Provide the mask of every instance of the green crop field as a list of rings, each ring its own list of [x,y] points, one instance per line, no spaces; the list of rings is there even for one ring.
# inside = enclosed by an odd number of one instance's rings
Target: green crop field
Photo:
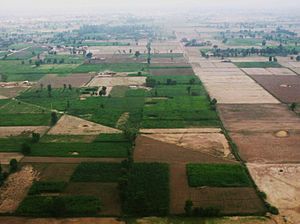
[[[189,185],[192,187],[200,187],[204,186],[215,187],[247,187],[251,186],[251,182],[244,167],[238,164],[189,164],[186,166]]]
[[[107,182],[105,183],[113,182],[117,182],[119,179],[121,175],[121,164],[117,163],[89,163],[85,162],[87,163],[82,163],[78,165],[76,169],[71,178],[71,181],[76,182]]]
[[[260,39],[246,38],[241,39],[243,38],[236,38],[234,39],[228,39],[228,42],[227,40],[226,45],[233,46],[262,46],[262,41],[264,40]]]
[[[72,196],[28,196],[22,201],[17,210],[15,214],[26,216],[39,216],[37,217],[46,216],[89,216],[96,215],[100,212],[101,208],[101,201],[96,197],[92,196],[78,195]]]
[[[278,68],[282,67],[279,63],[275,62],[235,62],[234,64],[240,68]]]
[[[124,207],[125,211],[129,214],[136,214],[145,216],[156,215],[164,215],[168,214],[169,210],[169,202],[170,198],[169,187],[169,168],[167,164],[151,163],[134,163],[128,178],[128,184],[125,191],[126,198],[124,203]]]
[[[147,64],[137,63],[104,63],[102,64],[83,64],[76,68],[76,69],[72,72],[77,73],[98,72],[108,70],[116,72],[131,72],[142,71],[146,71],[148,66]]]
[[[29,195],[34,195],[44,193],[58,193],[63,192],[63,191],[65,188],[67,183],[65,182],[51,182],[35,181],[30,188],[28,192]]]

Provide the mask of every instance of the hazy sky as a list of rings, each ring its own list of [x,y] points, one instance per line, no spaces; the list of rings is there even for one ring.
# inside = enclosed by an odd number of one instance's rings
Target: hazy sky
[[[53,11],[59,12],[70,11],[105,10],[111,9],[113,8],[126,10],[129,9],[135,9],[145,7],[152,7],[164,9],[181,9],[185,8],[208,7],[219,7],[234,8],[239,7],[246,8],[269,9],[267,8],[291,9],[300,8],[300,0],[0,0],[1,5],[0,9],[0,13],[11,13],[28,12],[26,13]]]

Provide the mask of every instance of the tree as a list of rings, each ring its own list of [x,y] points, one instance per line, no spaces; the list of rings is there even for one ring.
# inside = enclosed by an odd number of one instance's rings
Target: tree
[[[191,93],[191,86],[189,86],[186,88],[189,96]]]
[[[90,51],[89,53],[86,54],[86,58],[91,59],[93,55]]]
[[[10,165],[9,163],[10,167],[9,168],[11,173],[14,172],[16,172],[18,168],[18,163],[16,159],[11,159],[10,161]]]
[[[187,200],[185,203],[185,207],[184,208],[186,216],[191,216],[193,212],[193,202],[191,200]]]
[[[266,40],[263,40],[262,42],[262,46],[266,46]]]
[[[193,77],[192,79],[189,80],[189,84],[192,85],[194,85],[196,81]]]
[[[156,86],[156,80],[149,77],[147,77],[146,80],[146,85],[147,87],[151,87],[152,88]]]
[[[72,85],[70,83],[68,86],[69,90],[72,90]]]
[[[65,91],[67,87],[67,85],[65,84],[63,84],[63,91]]]
[[[43,88],[43,83],[41,83],[40,86],[41,92]]]
[[[300,61],[300,56],[299,54],[296,58],[296,61]]]
[[[58,118],[57,113],[53,111],[52,113],[51,111],[51,124],[52,126],[56,124],[58,120]]]
[[[48,96],[51,97],[51,94],[52,88],[51,84],[48,84],[47,86]]]
[[[136,59],[138,59],[140,55],[141,55],[139,51],[136,51],[134,55],[135,55]]]
[[[39,60],[35,61],[36,68],[37,67],[39,67],[41,63],[41,62],[42,61]]]
[[[23,143],[21,146],[21,151],[23,155],[29,155],[31,152],[31,148],[29,144],[27,143]]]
[[[290,110],[295,111],[296,107],[296,103],[294,102],[289,106]]]
[[[40,139],[40,134],[38,133],[34,133],[33,131],[32,136],[32,140],[31,138],[32,143],[38,143]]]
[[[29,62],[29,64],[32,64],[32,59],[30,59]]]

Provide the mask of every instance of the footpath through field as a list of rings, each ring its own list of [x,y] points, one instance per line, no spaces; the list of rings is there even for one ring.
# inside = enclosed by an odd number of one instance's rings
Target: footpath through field
[[[251,175],[259,189],[267,194],[267,201],[278,208],[282,217],[289,223],[299,223],[300,217],[300,187],[299,183],[300,175],[300,119],[296,114],[289,110],[287,105],[281,103],[244,72],[232,63],[228,62],[223,62],[218,59],[206,59],[201,57],[199,49],[190,47],[184,48],[185,50],[185,56],[193,66],[195,74],[199,77],[208,91],[210,96],[217,99],[218,103],[217,107],[222,121],[229,134],[233,141],[237,145],[241,159],[246,163]]]

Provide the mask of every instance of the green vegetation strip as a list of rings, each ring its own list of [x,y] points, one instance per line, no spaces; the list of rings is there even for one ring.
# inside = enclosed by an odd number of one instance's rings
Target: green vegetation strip
[[[38,182],[34,182],[30,189],[28,193],[30,195],[34,195],[44,193],[58,193],[62,192],[65,188],[66,186],[66,182],[52,182],[36,181]]]
[[[237,67],[242,68],[278,68],[282,67],[279,63],[275,62],[236,62],[234,63]]]
[[[20,215],[31,216],[39,216],[37,217],[44,216],[87,216],[96,215],[100,212],[101,206],[101,202],[97,197],[91,196],[77,195],[72,196],[28,196],[22,201],[17,210],[16,214]]]
[[[129,173],[128,180],[128,184],[125,190],[125,201],[123,205],[125,210],[128,214],[141,215],[164,215],[168,214],[169,210],[169,202],[170,198],[169,187],[169,167],[167,164],[151,163],[134,163],[131,172]]]
[[[76,182],[117,182],[120,177],[121,173],[121,164],[117,163],[86,163],[86,162],[78,165],[71,178],[71,181]]]
[[[187,164],[187,173],[189,185],[192,187],[199,187],[203,186],[216,187],[246,187],[251,186],[251,182],[244,167],[238,164]]]

